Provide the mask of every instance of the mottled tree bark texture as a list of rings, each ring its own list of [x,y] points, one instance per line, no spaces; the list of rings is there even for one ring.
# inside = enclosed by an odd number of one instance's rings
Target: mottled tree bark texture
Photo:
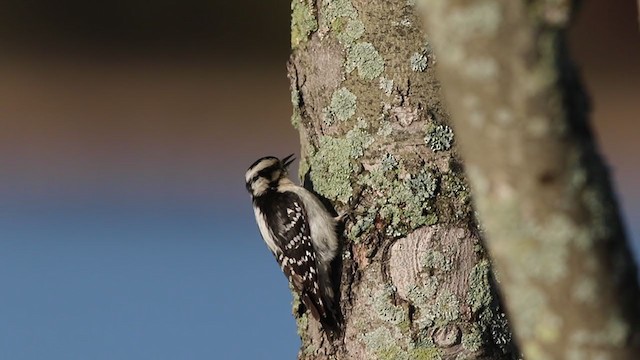
[[[458,0],[425,0],[419,5],[438,58],[438,73],[451,111],[457,141],[464,160],[480,222],[486,233],[486,241],[518,343],[526,359],[640,359],[638,343],[638,288],[635,267],[628,248],[605,166],[598,154],[588,123],[588,102],[574,67],[570,61],[565,43],[565,31],[572,13],[572,1]]]
[[[298,302],[293,306],[302,342],[299,359],[518,359],[506,318],[500,306],[489,261],[481,243],[470,200],[469,189],[457,151],[457,146],[434,72],[435,59],[413,3],[406,0],[380,1],[339,0],[292,0],[292,53],[288,68],[292,91],[293,123],[300,133],[302,150],[300,172],[306,186],[321,196],[339,213],[351,210],[352,218],[344,231],[341,256],[336,265],[343,322],[341,334],[333,337],[322,334],[318,323],[302,311]]]

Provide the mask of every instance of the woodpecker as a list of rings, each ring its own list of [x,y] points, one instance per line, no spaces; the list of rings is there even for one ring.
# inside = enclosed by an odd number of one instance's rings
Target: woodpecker
[[[246,188],[251,195],[255,216],[262,238],[276,259],[285,275],[305,306],[316,320],[320,322],[325,329],[336,329],[338,322],[335,289],[332,279],[332,263],[338,252],[339,245],[337,227],[342,218],[332,216],[315,194],[303,187],[295,184],[289,179],[287,169],[294,159],[292,154],[281,159],[271,156],[260,158],[251,165],[245,174]]]

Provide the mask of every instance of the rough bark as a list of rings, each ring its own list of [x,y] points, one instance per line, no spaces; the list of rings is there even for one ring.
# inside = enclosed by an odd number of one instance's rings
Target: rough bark
[[[598,154],[588,123],[588,102],[576,71],[568,56],[565,34],[574,4],[570,1],[537,1],[491,0],[476,2],[460,0],[423,0],[421,8],[438,57],[438,72],[452,113],[455,130],[481,223],[487,234],[487,243],[517,338],[526,359],[638,359],[640,349],[632,337],[638,336],[638,288],[635,267],[629,251],[604,163]]]
[[[340,280],[340,310],[344,319],[341,335],[329,338],[319,330],[319,324],[305,314],[297,302],[294,307],[302,343],[299,359],[516,359],[506,319],[499,305],[487,256],[482,246],[471,206],[467,184],[434,71],[435,59],[410,0],[377,1],[339,0],[328,1],[292,0],[292,55],[288,66],[294,111],[292,122],[299,129],[302,149],[300,172],[306,186],[314,190],[340,213],[351,209],[353,218],[346,228],[341,256],[336,266]]]

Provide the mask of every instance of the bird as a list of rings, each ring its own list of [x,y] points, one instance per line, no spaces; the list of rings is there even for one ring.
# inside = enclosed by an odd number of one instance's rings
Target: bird
[[[297,185],[288,178],[288,167],[294,160],[294,153],[281,159],[273,156],[265,156],[255,161],[245,173],[246,190],[250,193],[255,217],[261,236],[304,305],[325,330],[335,332],[340,323],[336,295],[336,288],[332,275],[332,265],[339,250],[339,238],[337,228],[344,216],[334,217],[315,194],[301,186]]]

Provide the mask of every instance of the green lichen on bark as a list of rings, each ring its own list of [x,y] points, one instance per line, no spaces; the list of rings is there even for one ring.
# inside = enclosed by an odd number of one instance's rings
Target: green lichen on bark
[[[365,30],[364,24],[358,19],[350,19],[345,22],[343,26],[334,26],[334,30],[336,33],[336,37],[341,43],[347,47],[349,47],[353,44],[364,34]]]
[[[353,116],[356,112],[357,108],[356,103],[357,97],[345,87],[342,87],[334,92],[332,96],[330,105],[328,110],[330,116],[334,117],[341,121],[347,120]]]
[[[442,359],[442,351],[434,347],[428,348],[413,348],[406,350],[398,346],[392,346],[381,350],[377,352],[377,358],[380,360],[438,360]]]
[[[470,331],[462,335],[462,339],[461,343],[464,348],[472,352],[478,351],[481,347],[483,343],[482,333],[478,326],[474,325]]]
[[[351,154],[353,152],[352,145],[349,140],[327,136],[321,136],[319,139],[319,145],[317,150],[311,157],[310,166],[313,170],[310,175],[314,186],[314,190],[329,198],[346,204],[352,196],[351,176],[359,169],[356,163],[352,161]]]
[[[437,325],[442,326],[459,319],[460,312],[459,299],[451,292],[447,290],[440,292],[436,297],[435,303],[426,310],[429,312],[425,315]]]
[[[443,359],[442,350],[438,348],[432,343],[428,342],[417,344],[413,342],[407,337],[395,329],[393,331],[384,326],[381,326],[372,331],[363,333],[359,336],[359,340],[364,344],[370,359],[385,360],[438,360]]]
[[[481,309],[481,308],[489,306],[492,300],[491,288],[489,283],[490,265],[488,260],[484,259],[477,263],[473,268],[468,279],[470,288],[467,299],[467,303],[471,306],[471,310],[475,312]]]
[[[372,43],[366,42],[359,42],[352,46],[348,49],[345,67],[346,72],[350,73],[357,68],[358,70],[358,75],[365,80],[372,80],[381,75],[384,70],[384,60]]]
[[[354,128],[347,132],[344,138],[340,138],[324,135],[319,137],[318,148],[309,153],[309,168],[313,170],[310,174],[314,189],[328,198],[344,204],[348,203],[351,198],[353,190],[352,186],[353,176],[360,172],[361,165],[356,160],[362,157],[367,149],[373,142],[373,138],[367,131],[368,123],[359,121]]]
[[[424,140],[431,150],[436,151],[445,151],[451,148],[454,136],[453,130],[448,126],[444,124],[439,124],[429,123],[426,127],[425,131],[426,133]]]
[[[300,107],[300,93],[298,88],[295,85],[291,90],[291,97],[292,111],[291,122],[294,128],[298,129],[300,125],[301,120]]]
[[[394,346],[397,341],[397,336],[393,336],[392,332],[387,328],[383,326],[379,326],[375,330],[364,332],[359,335],[359,339],[365,346],[369,353],[375,354],[390,348]]]
[[[379,81],[379,87],[384,93],[384,94],[388,96],[392,94],[394,81],[391,79],[387,79],[383,77],[381,77]]]
[[[438,250],[429,250],[422,256],[421,260],[421,264],[424,270],[429,271],[438,270],[442,272],[447,272],[453,270],[453,263],[451,257]]]
[[[307,41],[310,35],[318,29],[318,25],[315,12],[311,3],[315,0],[291,0],[291,45],[293,49],[297,48],[301,44]]]
[[[350,0],[333,0],[327,2],[326,8],[324,10],[324,20],[323,25],[327,27],[332,27],[334,23],[337,19],[344,18],[353,19],[357,18],[358,14],[355,8]]]
[[[428,65],[428,59],[427,55],[422,52],[416,52],[411,56],[410,61],[410,66],[413,71],[420,72],[425,71]]]
[[[409,315],[407,310],[399,306],[393,304],[393,300],[392,298],[393,292],[389,287],[385,287],[372,295],[371,304],[376,314],[382,321],[396,325],[398,325],[409,320]]]
[[[437,220],[437,216],[430,211],[432,204],[431,200],[436,196],[438,178],[431,172],[426,170],[414,175],[408,175],[405,179],[398,178],[398,171],[384,171],[381,166],[360,177],[359,184],[373,192],[387,195],[374,197],[371,207],[376,210],[380,217],[388,223],[387,232],[395,236],[403,234],[410,230],[426,224],[434,224]]]

